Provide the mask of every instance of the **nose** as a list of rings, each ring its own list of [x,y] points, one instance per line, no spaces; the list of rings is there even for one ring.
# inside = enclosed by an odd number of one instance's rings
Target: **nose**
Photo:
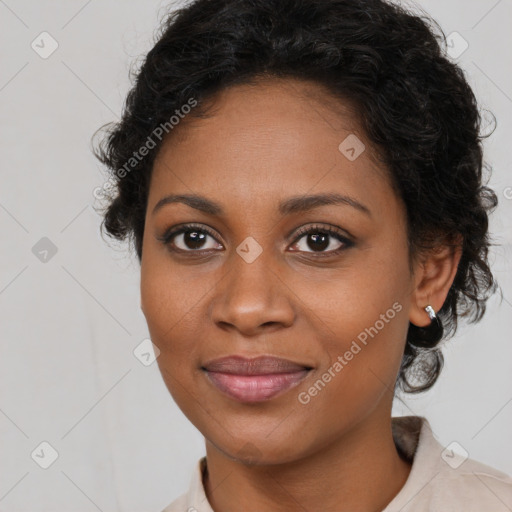
[[[233,254],[232,261],[226,263],[230,268],[217,285],[212,300],[210,313],[213,321],[217,326],[225,330],[236,330],[246,336],[254,336],[259,334],[272,332],[293,325],[295,318],[295,313],[292,300],[293,292],[288,288],[275,265],[271,267],[270,257],[264,256],[265,250],[252,264],[247,262],[237,254]]]

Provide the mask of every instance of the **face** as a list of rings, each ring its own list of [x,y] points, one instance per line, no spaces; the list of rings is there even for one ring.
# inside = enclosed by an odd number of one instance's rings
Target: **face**
[[[141,303],[153,342],[161,352],[157,360],[165,382],[176,403],[205,438],[230,458],[245,460],[257,454],[259,461],[269,463],[293,461],[318,451],[369,420],[389,421],[394,384],[402,356],[408,327],[413,277],[409,269],[405,208],[393,190],[385,169],[371,156],[371,146],[348,107],[331,98],[318,85],[294,80],[276,80],[228,88],[214,97],[212,115],[205,119],[185,118],[161,147],[153,171],[148,200],[141,266]],[[249,358],[272,356],[288,362],[270,360],[270,366],[240,365],[239,358],[216,365],[210,362],[230,356]],[[177,195],[201,196],[202,201],[172,198]],[[245,449],[251,443],[252,455]]]

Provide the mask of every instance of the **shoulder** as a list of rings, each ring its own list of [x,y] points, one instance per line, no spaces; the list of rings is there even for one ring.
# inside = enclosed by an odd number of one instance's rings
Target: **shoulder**
[[[460,455],[453,455],[454,465],[461,463],[459,467],[452,467],[444,462],[439,471],[433,478],[433,499],[439,501],[448,500],[459,507],[463,506],[465,511],[475,511],[486,510],[499,512],[512,510],[512,477],[494,468],[473,459],[467,459]],[[448,456],[445,452],[443,460]]]
[[[461,510],[465,512],[510,512],[512,508],[512,477],[492,467],[470,458],[466,450],[456,442],[444,447],[433,433],[427,419],[420,417],[393,418],[395,443],[400,452],[413,463],[409,477],[401,491],[386,508],[384,512],[457,512]]]
[[[160,512],[193,512],[192,508],[189,509],[187,502],[187,493],[183,493],[164,509]]]

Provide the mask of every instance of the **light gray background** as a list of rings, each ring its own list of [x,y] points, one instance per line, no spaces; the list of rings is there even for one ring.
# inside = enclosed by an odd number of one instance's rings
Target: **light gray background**
[[[158,511],[187,488],[192,470],[204,450],[202,437],[181,413],[165,388],[156,364],[145,367],[132,353],[148,333],[139,305],[138,264],[122,247],[109,247],[99,236],[100,217],[94,210],[93,189],[104,182],[104,177],[90,150],[90,137],[99,126],[118,117],[129,86],[128,66],[148,50],[168,1],[56,1],[0,0],[0,104],[1,108],[0,261],[0,315],[2,354],[0,361],[0,511]],[[456,30],[470,45],[459,59],[484,108],[490,108],[499,120],[497,130],[486,144],[487,161],[495,168],[491,183],[500,197],[500,207],[491,220],[496,246],[492,255],[493,267],[506,299],[492,298],[487,316],[478,326],[462,327],[457,337],[446,344],[446,366],[435,388],[424,396],[397,401],[395,414],[419,414],[427,416],[439,440],[446,445],[456,440],[473,458],[512,474],[512,343],[511,223],[512,203],[511,145],[512,79],[510,56],[512,0],[433,0],[420,3],[441,25],[447,35]],[[59,452],[59,458],[47,469],[41,469],[30,455],[45,440]],[[44,60],[30,46],[43,30],[49,32],[59,45],[53,54]],[[50,238],[58,252],[44,263],[31,250],[42,237]]]

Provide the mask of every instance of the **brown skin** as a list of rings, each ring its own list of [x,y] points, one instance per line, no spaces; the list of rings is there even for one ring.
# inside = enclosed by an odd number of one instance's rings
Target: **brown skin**
[[[371,511],[381,511],[400,490],[409,475],[410,464],[400,458],[391,435],[391,411],[394,385],[403,353],[409,321],[421,327],[431,322],[423,308],[430,303],[436,311],[442,306],[455,274],[461,252],[446,249],[414,259],[414,269],[409,268],[405,207],[395,193],[385,170],[372,156],[369,143],[348,107],[330,97],[319,85],[289,79],[264,81],[255,86],[239,85],[223,91],[214,98],[215,114],[206,119],[186,118],[164,142],[154,167],[148,201],[141,267],[141,303],[153,342],[161,351],[158,362],[165,383],[178,406],[205,437],[208,471],[204,488],[215,512],[274,510]],[[313,367],[307,378],[294,388],[270,400],[251,404],[234,401],[212,386],[201,368],[208,360],[235,354],[247,356],[273,355]],[[397,302],[403,307],[306,406],[300,403],[297,396],[308,389],[347,351],[360,332],[371,326]],[[306,212],[278,215],[277,204],[290,196],[333,192],[350,196],[370,209],[369,215],[349,205],[325,205]],[[173,245],[189,252],[175,254],[159,239],[170,227],[183,223],[197,223],[211,228],[216,237],[206,237],[202,257],[193,257],[194,245],[183,235],[174,236]],[[152,214],[157,201],[169,194],[200,194],[222,205],[224,215],[210,215],[181,203],[168,204]],[[298,227],[315,225],[336,227],[355,244],[333,255],[343,244],[331,235],[328,249],[308,242],[308,235],[295,236]],[[339,143],[354,132],[368,148],[352,163],[338,149]],[[250,265],[235,250],[250,235],[264,250]],[[330,250],[329,257],[317,256]]]

